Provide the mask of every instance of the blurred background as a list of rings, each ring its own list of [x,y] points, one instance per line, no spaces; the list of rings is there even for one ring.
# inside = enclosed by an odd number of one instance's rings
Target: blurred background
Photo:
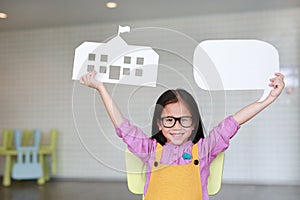
[[[286,88],[278,100],[255,118],[241,127],[236,137],[232,139],[231,146],[226,152],[223,180],[223,184],[251,184],[300,186],[300,132],[299,115],[300,111],[299,86],[300,54],[300,0],[273,0],[263,1],[229,0],[223,1],[215,0],[165,1],[123,0],[115,1],[116,8],[107,7],[107,1],[101,0],[0,0],[0,41],[0,129],[31,129],[38,128],[46,132],[55,127],[59,131],[57,151],[58,152],[57,173],[53,178],[61,180],[79,180],[122,181],[126,180],[124,153],[125,144],[116,136],[115,131],[97,94],[92,90],[71,79],[75,49],[84,41],[95,42],[106,42],[117,35],[119,25],[131,27],[131,32],[120,35],[130,45],[152,46],[160,56],[160,63],[156,88],[110,84],[106,85],[126,117],[139,126],[150,136],[153,105],[158,97],[165,89],[182,87],[190,91],[197,100],[207,131],[228,115],[233,114],[247,104],[257,100],[263,91],[247,91],[207,92],[198,88],[193,78],[191,61],[196,43],[210,39],[253,39],[262,40],[273,45],[279,52],[281,72],[286,75]],[[0,175],[4,173],[5,158],[0,156]]]

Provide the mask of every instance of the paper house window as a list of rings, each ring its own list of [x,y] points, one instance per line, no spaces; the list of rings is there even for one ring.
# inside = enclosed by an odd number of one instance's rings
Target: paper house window
[[[88,59],[90,61],[95,61],[96,55],[97,54],[89,54]]]
[[[116,66],[112,65],[110,67],[109,74],[109,78],[112,79],[119,80],[120,76],[120,71],[121,67],[120,66]]]
[[[131,62],[131,57],[127,56],[124,56],[124,64],[130,64]]]
[[[105,66],[100,66],[99,71],[99,73],[106,73],[107,69],[107,67]]]
[[[123,75],[128,75],[129,77],[130,73],[130,68],[123,68]]]
[[[135,76],[143,76],[143,70],[141,69],[136,69],[135,72]]]
[[[108,60],[108,55],[103,55],[105,54],[101,55],[100,60],[102,62],[107,62]]]
[[[88,65],[87,68],[87,72],[90,72],[94,70],[94,65]]]
[[[137,57],[136,64],[139,65],[143,65],[144,63],[144,58],[142,57]]]

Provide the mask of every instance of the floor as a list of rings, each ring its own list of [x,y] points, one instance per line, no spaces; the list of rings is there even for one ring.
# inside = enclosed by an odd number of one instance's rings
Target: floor
[[[6,187],[0,186],[0,199],[4,200],[68,200],[70,199],[75,200],[115,200],[119,199],[126,200],[141,200],[141,195],[135,195],[128,191],[126,182],[102,182],[72,181],[53,180],[40,187],[35,181],[14,181],[10,187]],[[278,186],[256,185],[245,185],[223,184],[220,192],[216,195],[210,197],[210,200],[250,200],[297,200],[300,196],[300,186]]]

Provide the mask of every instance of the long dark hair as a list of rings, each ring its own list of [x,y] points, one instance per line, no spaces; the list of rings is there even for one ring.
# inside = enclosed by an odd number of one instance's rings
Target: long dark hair
[[[156,103],[152,121],[152,139],[156,139],[159,144],[164,145],[167,141],[163,134],[159,129],[157,122],[160,118],[164,107],[168,104],[177,102],[181,100],[185,102],[187,105],[193,117],[195,125],[195,127],[190,137],[190,138],[194,144],[198,142],[200,138],[204,138],[204,129],[202,121],[198,107],[192,95],[183,89],[178,89],[174,90],[168,90],[163,93],[158,99]]]

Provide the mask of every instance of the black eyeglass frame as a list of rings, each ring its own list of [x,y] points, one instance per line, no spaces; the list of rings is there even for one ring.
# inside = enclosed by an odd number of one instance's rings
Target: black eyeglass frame
[[[160,118],[163,126],[166,128],[170,128],[174,127],[177,121],[179,121],[180,125],[184,128],[188,128],[192,127],[194,123],[193,119],[195,119],[191,116],[185,116],[177,117],[169,116],[165,116],[167,117],[162,117]],[[172,126],[166,126],[163,121],[163,120],[167,118],[171,118],[175,120]],[[187,126],[184,126],[181,121],[182,118],[185,118],[192,119],[192,121],[191,125]]]

